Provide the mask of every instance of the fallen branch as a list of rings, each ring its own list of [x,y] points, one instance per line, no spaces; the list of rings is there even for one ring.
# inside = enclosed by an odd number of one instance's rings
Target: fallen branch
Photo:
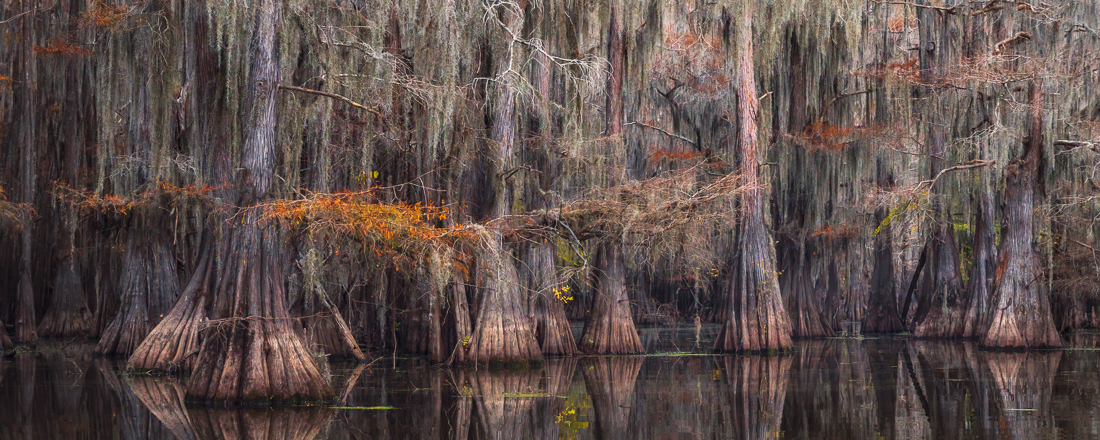
[[[317,90],[287,85],[279,85],[280,90],[281,89],[322,96],[338,100],[346,103],[352,106],[369,112],[382,119],[386,117],[380,112],[374,109],[367,107],[339,94],[330,93]]]

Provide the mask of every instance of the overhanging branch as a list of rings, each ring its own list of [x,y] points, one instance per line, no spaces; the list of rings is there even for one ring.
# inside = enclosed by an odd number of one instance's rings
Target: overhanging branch
[[[352,106],[369,112],[382,119],[386,117],[380,112],[372,108],[367,107],[339,94],[330,93],[312,89],[288,85],[279,85],[280,90],[281,89],[322,96],[341,101],[346,103]]]

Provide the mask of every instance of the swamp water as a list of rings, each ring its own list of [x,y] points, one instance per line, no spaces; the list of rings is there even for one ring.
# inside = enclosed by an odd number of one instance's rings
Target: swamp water
[[[434,367],[416,358],[382,358],[368,366],[333,363],[330,377],[341,402],[330,406],[275,409],[220,409],[185,407],[178,384],[169,379],[119,374],[122,362],[92,357],[92,345],[45,345],[35,352],[0,360],[0,439],[195,439],[218,438],[279,439],[563,439],[815,438],[846,439],[910,438],[1067,439],[1100,438],[1100,353],[1094,336],[1078,334],[1070,342],[1074,349],[1025,353],[985,352],[970,343],[926,341],[895,337],[799,341],[793,353],[785,356],[721,356],[681,353],[626,357],[552,358],[540,369],[518,372]],[[663,348],[667,342],[686,351],[695,347],[694,331],[661,330],[649,336],[649,349]]]

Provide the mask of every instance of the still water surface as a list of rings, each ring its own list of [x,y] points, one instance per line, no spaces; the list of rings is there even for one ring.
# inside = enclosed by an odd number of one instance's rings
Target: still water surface
[[[1013,353],[983,352],[970,343],[925,341],[894,337],[800,341],[791,355],[774,357],[685,354],[551,359],[538,370],[518,372],[439,368],[413,358],[382,358],[368,367],[334,363],[330,373],[341,402],[328,407],[257,410],[189,408],[181,403],[179,386],[169,379],[121,375],[118,361],[93,358],[90,345],[44,346],[36,353],[0,360],[0,439],[175,439],[238,438],[265,439],[709,439],[742,438],[876,439],[880,438],[1073,439],[1100,438],[1100,353],[1091,337],[1077,336],[1072,350]],[[693,347],[695,340],[677,342],[681,350]]]

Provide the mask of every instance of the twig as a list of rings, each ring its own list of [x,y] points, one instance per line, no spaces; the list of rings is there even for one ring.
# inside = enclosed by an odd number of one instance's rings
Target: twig
[[[330,93],[317,90],[311,89],[288,85],[279,85],[280,90],[281,89],[311,94],[322,96],[342,101],[352,106],[369,112],[382,119],[385,119],[385,116],[377,110],[367,107],[339,94]]]
[[[695,142],[690,139],[683,136],[671,133],[659,127],[658,127],[641,122],[635,121],[633,122],[629,122],[623,125],[625,126],[630,125],[637,125],[655,130],[660,132],[666,135],[666,136],[678,139],[688,143],[697,149],[699,147]]]

